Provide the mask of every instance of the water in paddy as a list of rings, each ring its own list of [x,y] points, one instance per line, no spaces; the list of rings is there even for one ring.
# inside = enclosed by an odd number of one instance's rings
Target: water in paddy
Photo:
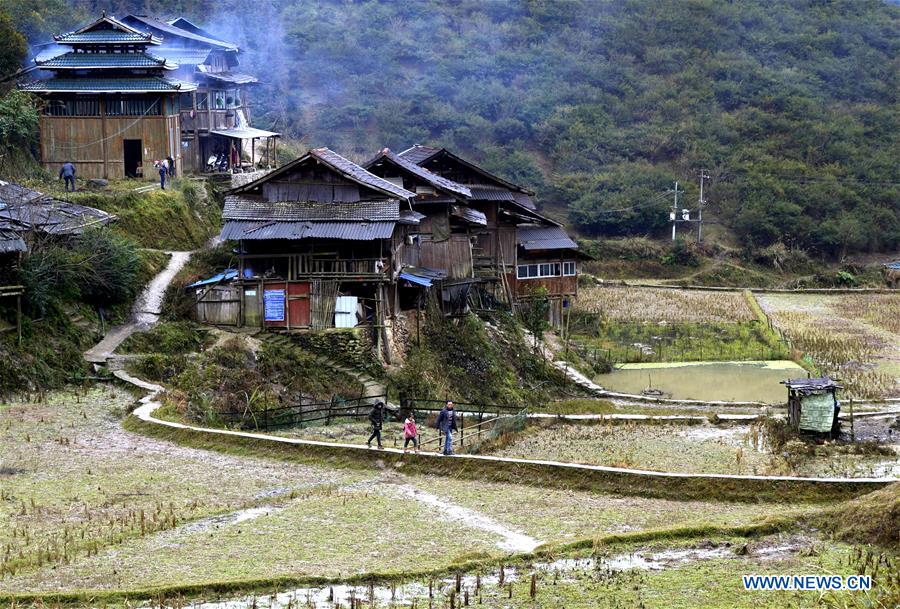
[[[686,399],[716,401],[747,401],[780,404],[786,401],[787,393],[780,381],[789,378],[806,377],[806,371],[792,361],[757,361],[753,362],[704,362],[625,364],[606,374],[598,375],[594,380],[608,390],[622,393],[639,394],[649,387],[663,392],[664,396],[676,399]]]

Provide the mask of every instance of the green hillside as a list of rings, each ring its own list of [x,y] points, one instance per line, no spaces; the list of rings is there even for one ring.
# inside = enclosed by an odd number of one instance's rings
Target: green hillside
[[[360,160],[385,145],[399,150],[413,143],[440,143],[480,160],[487,168],[535,188],[544,207],[568,219],[584,235],[664,234],[671,200],[665,193],[677,178],[685,188],[685,201],[697,201],[696,169],[705,168],[711,173],[708,215],[747,245],[760,247],[779,242],[830,258],[853,252],[893,251],[900,247],[900,136],[900,7],[875,0],[812,0],[785,2],[700,0],[424,1],[408,2],[325,0],[321,2],[266,2],[249,11],[236,1],[162,0],[150,8],[165,15],[187,12],[248,52],[243,65],[262,79],[254,119],[308,145],[328,145]],[[86,14],[61,10],[60,0],[38,0],[54,9],[40,13],[42,22],[12,0],[0,0],[30,36]],[[77,2],[80,11],[146,9],[142,2]]]

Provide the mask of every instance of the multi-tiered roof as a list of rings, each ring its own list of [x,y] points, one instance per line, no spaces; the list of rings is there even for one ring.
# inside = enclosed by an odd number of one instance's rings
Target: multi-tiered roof
[[[39,58],[34,61],[38,69],[53,73],[51,78],[19,84],[21,89],[38,93],[175,93],[193,90],[196,86],[166,77],[166,72],[179,66],[154,53],[153,48],[161,44],[161,40],[150,33],[144,32],[104,14],[100,18],[78,30],[53,37],[57,44],[69,47],[70,51],[48,58]]]

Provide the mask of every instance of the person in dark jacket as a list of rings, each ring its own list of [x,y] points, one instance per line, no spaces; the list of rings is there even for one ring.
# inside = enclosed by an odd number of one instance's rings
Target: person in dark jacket
[[[157,165],[160,178],[160,186],[162,190],[165,190],[166,176],[167,178],[168,170],[167,165],[165,161],[159,161]]]
[[[168,174],[170,178],[175,178],[176,176],[175,160],[170,156],[166,157]]]
[[[452,443],[453,439],[453,432],[457,430],[457,426],[455,414],[454,405],[452,401],[448,401],[445,406],[440,412],[437,419],[437,426],[444,435],[444,440],[443,455],[453,455]]]
[[[373,430],[367,441],[367,446],[371,449],[371,443],[373,439],[377,439],[377,445],[379,449],[382,449],[382,439],[381,435],[384,418],[384,403],[378,400],[374,405],[368,416],[370,422]]]
[[[76,174],[76,169],[73,163],[67,162],[62,165],[59,174],[59,178],[64,180],[66,192],[70,192],[70,185],[71,187],[71,192],[75,192]]]

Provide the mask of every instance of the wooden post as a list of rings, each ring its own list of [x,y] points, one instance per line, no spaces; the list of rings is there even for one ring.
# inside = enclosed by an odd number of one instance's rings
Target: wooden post
[[[460,447],[464,447],[465,436],[464,435],[464,414],[461,410],[460,413]]]
[[[17,296],[17,327],[18,343],[20,347],[22,343],[22,301],[21,292]]]
[[[101,145],[101,154],[103,162],[103,176],[105,179],[109,179],[108,164],[108,153],[107,130],[105,97],[101,96],[99,103],[99,110],[101,117],[101,137],[100,141]]]
[[[849,403],[850,418],[851,432],[851,441],[855,442],[855,432],[854,417],[853,398],[850,398]]]

